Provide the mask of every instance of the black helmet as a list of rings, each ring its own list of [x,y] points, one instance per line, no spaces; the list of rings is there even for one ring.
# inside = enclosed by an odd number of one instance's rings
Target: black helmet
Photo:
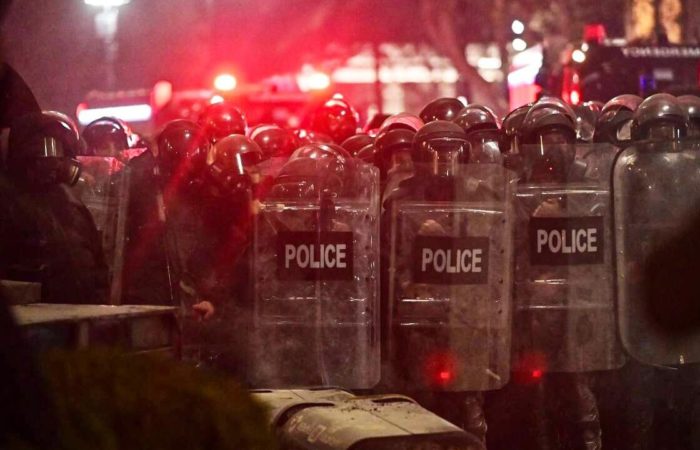
[[[334,143],[333,139],[329,136],[325,134],[306,129],[298,129],[293,132],[299,143],[299,146],[317,143],[323,143],[330,144]]]
[[[581,142],[592,142],[597,122],[600,115],[600,110],[599,105],[588,102],[587,103],[572,106],[572,108],[576,115],[576,126],[577,140]]]
[[[502,122],[502,129],[504,136],[504,142],[501,150],[504,152],[512,152],[517,153],[520,145],[523,121],[532,105],[531,103],[520,106],[508,113],[504,118]]]
[[[157,139],[158,155],[157,161],[159,173],[166,180],[176,178],[177,183],[186,183],[202,175],[205,167],[207,155],[210,145],[202,127],[191,121],[180,119],[169,122],[159,134]]]
[[[342,147],[336,144],[318,143],[314,143],[301,146],[293,153],[289,159],[307,157],[319,159],[329,157],[339,157],[348,160],[352,160],[352,155]]]
[[[422,128],[425,123],[418,115],[405,112],[392,115],[385,119],[381,126],[380,131],[398,128],[402,128],[412,130],[415,132]]]
[[[390,170],[399,165],[412,165],[411,156],[412,158],[413,141],[417,131],[406,128],[391,128],[391,127],[380,132],[375,139],[375,146],[377,149],[377,165],[380,170],[380,178],[385,181]]]
[[[459,99],[450,97],[445,97],[443,98],[439,98],[427,104],[421,111],[419,115],[423,122],[427,124],[427,123],[438,120],[451,121],[455,119],[457,115],[465,106]]]
[[[470,145],[470,161],[476,163],[502,163],[502,157],[500,151],[501,139],[502,139],[499,120],[493,111],[489,108],[481,105],[471,104],[462,109],[453,121],[463,129]]]
[[[531,182],[561,182],[567,179],[569,171],[574,161],[575,154],[572,146],[576,141],[576,116],[569,106],[554,98],[546,98],[534,104],[528,111],[523,121],[522,130],[522,140],[524,145],[521,150],[526,159],[524,180]]]
[[[344,150],[332,144],[309,144],[298,149],[284,166],[275,181],[270,193],[272,198],[297,199],[317,198],[328,194],[336,196],[341,194],[344,188],[346,175],[351,168],[352,163],[350,155]]]
[[[552,97],[544,97],[530,107],[523,120],[522,127],[522,138],[523,144],[556,143],[574,143],[576,138],[576,116],[571,107],[559,99]]]
[[[607,103],[603,107],[597,121],[593,139],[595,142],[602,143],[606,142],[616,145],[623,145],[631,140],[631,126],[634,112],[643,100],[641,97],[630,94],[625,94],[613,98]]]
[[[385,120],[391,116],[389,114],[381,113],[375,113],[372,117],[365,125],[362,129],[363,133],[368,134],[374,136],[381,127]]]
[[[689,118],[688,136],[695,138],[700,137],[700,97],[693,95],[684,95],[677,97],[677,100],[681,106],[685,109],[688,114]]]
[[[129,148],[131,131],[127,124],[120,119],[112,117],[102,117],[92,122],[85,127],[82,133],[82,139],[83,145],[82,154],[89,156],[116,156],[119,152]]]
[[[293,132],[282,128],[276,125],[258,125],[249,131],[249,137],[262,149],[264,159],[276,157],[288,158],[299,146],[300,142]]]
[[[371,164],[375,164],[374,156],[376,152],[376,149],[374,145],[374,138],[367,134],[363,133],[359,133],[350,137],[340,145],[353,156],[367,163]]]
[[[206,160],[207,174],[219,191],[225,193],[236,193],[251,189],[252,184],[256,183],[255,176],[255,167],[264,160],[262,150],[254,141],[243,135],[230,135],[220,140],[209,149]]]
[[[493,111],[487,107],[474,104],[470,104],[463,108],[457,115],[453,121],[463,129],[467,135],[473,132],[484,130],[498,130],[500,126],[499,120]]]
[[[203,127],[205,133],[209,140],[214,143],[227,136],[234,134],[245,134],[247,126],[245,117],[239,109],[228,103],[227,102],[210,104],[202,113],[199,120],[199,124]]]
[[[451,176],[455,174],[459,165],[469,162],[468,145],[465,133],[460,126],[448,121],[437,120],[428,123],[419,130],[414,136],[412,158],[417,170],[421,171],[423,167],[429,167],[430,175]]]
[[[341,98],[332,98],[320,106],[313,114],[311,124],[311,130],[329,136],[336,144],[340,144],[349,137],[355,134],[359,127],[359,114],[352,108],[348,102]]]
[[[637,141],[651,139],[659,139],[663,140],[680,138],[686,135],[688,127],[689,119],[687,110],[682,107],[675,97],[669,94],[661,93],[650,96],[640,103],[635,112],[631,128],[631,135],[633,140]]]
[[[31,113],[20,117],[13,122],[9,136],[7,160],[7,167],[11,176],[30,186],[36,187],[61,183],[72,185],[78,181],[80,173],[80,164],[74,159],[77,155],[79,150],[79,134],[76,126],[71,119],[61,113],[50,111]]]

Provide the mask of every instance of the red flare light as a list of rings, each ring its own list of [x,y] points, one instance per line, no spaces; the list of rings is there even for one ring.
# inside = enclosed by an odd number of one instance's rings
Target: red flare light
[[[231,91],[235,89],[237,85],[236,77],[229,73],[225,73],[217,76],[214,81],[214,86],[216,90],[221,91]]]

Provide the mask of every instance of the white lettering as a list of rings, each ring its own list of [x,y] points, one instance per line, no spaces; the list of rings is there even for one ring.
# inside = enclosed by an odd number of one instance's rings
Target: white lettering
[[[597,238],[597,229],[593,228],[589,228],[588,230],[587,228],[588,240],[587,246],[589,252],[596,252],[597,250],[597,244],[596,246]]]
[[[541,253],[542,249],[543,246],[547,243],[548,239],[548,234],[546,230],[538,229],[537,232],[537,253]]]
[[[461,258],[461,268],[462,272],[469,272],[471,269],[471,251],[468,249],[463,251],[460,260]]]
[[[473,250],[472,255],[472,272],[476,273],[480,273],[482,270],[481,266],[482,258],[481,259],[482,253],[482,248],[478,248]]]
[[[345,261],[346,255],[346,244],[338,244],[336,247],[336,255],[337,267],[340,268],[346,268],[347,266],[347,262]]]
[[[333,268],[335,266],[336,262],[335,258],[331,257],[331,253],[335,253],[335,246],[331,245],[327,245],[325,249],[324,256],[324,265],[329,268]]]
[[[554,253],[558,253],[560,251],[562,242],[561,235],[557,231],[553,231],[550,233],[549,242],[549,248],[550,252]],[[555,237],[556,239],[556,244],[555,241]]]
[[[429,248],[423,248],[422,253],[422,267],[420,271],[425,272],[427,267],[432,261],[433,257],[433,253],[431,249]]]
[[[290,262],[292,260],[295,258],[296,250],[295,246],[291,244],[286,244],[285,247],[285,268],[289,268]]]
[[[305,245],[300,245],[297,250],[297,255],[296,259],[297,261],[297,265],[301,268],[306,268],[309,263],[309,247]]]
[[[446,255],[444,250],[438,249],[440,250],[435,251],[434,260],[433,264],[436,272],[443,272],[445,271],[446,261]]]
[[[581,229],[576,231],[576,249],[578,253],[586,252],[587,250],[586,240],[585,239],[587,235],[586,230]]]

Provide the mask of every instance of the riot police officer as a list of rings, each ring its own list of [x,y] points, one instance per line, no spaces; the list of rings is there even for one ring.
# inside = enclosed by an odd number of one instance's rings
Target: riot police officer
[[[25,115],[16,120],[11,129],[7,159],[7,190],[3,196],[1,209],[5,231],[3,237],[2,273],[7,278],[41,283],[42,301],[61,303],[105,303],[108,286],[107,272],[99,236],[91,216],[83,204],[73,196],[68,187],[77,183],[81,168],[76,159],[79,135],[73,122],[65,115],[54,112],[43,112]]]
[[[237,108],[231,104],[226,102],[210,104],[202,113],[198,121],[199,125],[203,128],[204,132],[212,144],[223,138],[233,134],[237,134],[246,135],[247,123],[244,114]]]
[[[314,132],[329,136],[336,144],[340,144],[345,140],[356,133],[359,127],[359,115],[355,109],[344,99],[334,97],[322,104],[313,114],[311,120],[310,129]]]
[[[192,298],[192,289],[188,287],[186,268],[187,262],[192,252],[201,229],[201,199],[203,195],[202,181],[206,163],[206,157],[210,144],[202,128],[195,123],[187,120],[176,120],[167,124],[159,134],[157,140],[158,155],[156,171],[160,189],[158,219],[162,237],[167,259],[170,295],[173,304],[183,307],[187,304],[194,303],[193,309],[207,318],[213,313],[213,306],[210,301]]]
[[[454,120],[465,105],[459,99],[450,97],[444,97],[432,101],[423,107],[419,115],[420,119],[426,124],[436,120],[441,120],[450,121]]]
[[[477,163],[489,163],[502,164],[501,145],[502,136],[500,130],[500,121],[496,116],[489,108],[479,105],[472,104],[465,107],[461,110],[453,121],[465,131],[469,143],[470,161]]]
[[[364,133],[358,133],[348,138],[340,144],[341,146],[348,151],[351,155],[369,164],[374,164],[375,160],[376,148],[374,145],[374,137]]]
[[[382,221],[382,276],[385,371],[381,388],[411,392],[437,412],[483,440],[486,432],[481,391],[502,387],[509,377],[510,359],[508,346],[501,339],[510,334],[509,315],[502,315],[510,306],[510,291],[502,282],[509,277],[510,242],[509,237],[510,217],[506,218],[509,184],[501,166],[470,166],[467,137],[463,129],[455,123],[437,120],[426,123],[414,136],[412,150],[414,175],[400,183],[385,199]],[[493,292],[484,290],[486,286],[498,286],[498,299],[492,298]],[[488,350],[489,356],[474,349],[473,345]],[[481,264],[487,259],[489,267],[488,275]],[[453,267],[446,273],[446,259]],[[483,214],[485,210],[494,211],[488,217]],[[497,309],[492,309],[494,302],[501,304]],[[485,327],[492,331],[484,334]]]
[[[623,94],[612,99],[603,106],[602,110],[597,122],[593,138],[594,142],[605,142],[622,147],[631,142],[631,127],[632,117],[634,112],[642,101],[642,98],[635,95],[627,94]]]
[[[276,158],[281,158],[288,159],[291,155],[300,145],[300,143],[292,131],[284,129],[276,125],[267,124],[263,124],[251,128],[248,135],[261,149],[263,153],[263,159]]]
[[[596,233],[610,237],[610,218],[606,217],[609,198],[609,170],[601,170],[598,177],[587,181],[587,162],[579,158],[574,145],[577,139],[576,116],[569,106],[559,100],[547,97],[530,106],[521,127],[523,166],[522,177],[518,190],[516,240],[515,307],[513,344],[515,385],[511,388],[515,396],[524,395],[535,410],[522,420],[530,421],[530,440],[538,445],[553,445],[559,448],[601,448],[601,434],[596,400],[590,389],[586,372],[618,368],[618,356],[615,344],[611,254],[608,248],[603,254],[602,246],[588,249],[597,257],[586,259],[562,258],[555,248],[542,246],[535,236],[550,236],[549,230],[563,219],[574,231],[583,225],[568,217],[586,217],[586,221],[597,223]],[[582,282],[589,290],[595,284],[596,292],[580,291],[575,286]],[[610,164],[611,158],[604,153],[600,159]],[[591,338],[593,323],[597,323],[595,339]],[[578,304],[587,305],[591,310],[575,309]],[[579,187],[584,181],[590,185],[583,189]],[[598,162],[595,156],[588,161]]]
[[[81,154],[88,156],[105,156],[118,157],[121,151],[130,148],[130,139],[131,131],[127,124],[118,118],[110,117],[102,117],[88,124],[83,131],[81,138],[82,149]]]
[[[618,246],[622,251],[618,258],[619,310],[620,336],[629,356],[645,365],[638,369],[638,373],[646,375],[643,386],[646,398],[651,397],[647,411],[653,406],[653,435],[649,448],[697,448],[698,401],[697,364],[700,358],[696,350],[698,344],[695,332],[700,318],[694,297],[695,283],[688,277],[695,269],[697,256],[693,224],[697,224],[697,203],[699,199],[695,189],[699,168],[696,145],[684,139],[689,125],[688,112],[675,97],[665,94],[655,94],[642,101],[634,114],[631,130],[634,141],[617,159],[614,181],[617,194],[615,200],[616,220],[624,224],[626,233],[618,237]]]
[[[346,150],[334,144],[309,144],[299,148],[286,163],[256,215],[253,254],[253,283],[255,312],[250,381],[256,387],[270,386],[284,388],[302,385],[335,385],[350,389],[367,389],[375,385],[379,376],[378,307],[378,278],[376,274],[379,254],[377,230],[378,212],[378,179],[375,167],[355,160]]]
[[[414,175],[413,168],[412,156],[413,140],[416,132],[410,129],[401,127],[398,128],[390,126],[381,130],[375,141],[375,146],[377,150],[377,155],[376,159],[380,174],[382,198],[383,199],[399,186],[402,181],[409,178]]]
[[[263,153],[263,162],[258,165],[261,178],[258,188],[259,192],[257,197],[264,197],[271,186],[273,181],[279,174],[280,170],[295,150],[301,145],[300,141],[292,131],[284,129],[276,125],[263,124],[252,128],[249,132],[249,136],[261,149]]]
[[[318,143],[332,144],[335,141],[329,135],[309,129],[302,128],[294,131],[295,136],[299,142],[299,146],[304,145]]]
[[[688,112],[689,120],[688,137],[693,138],[700,137],[700,97],[693,95],[685,95],[677,97],[677,100],[682,107]]]

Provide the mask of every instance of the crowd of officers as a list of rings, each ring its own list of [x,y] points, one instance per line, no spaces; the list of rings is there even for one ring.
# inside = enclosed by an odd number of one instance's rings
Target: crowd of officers
[[[605,104],[591,102],[573,107],[556,98],[546,97],[518,108],[500,119],[487,107],[444,97],[427,104],[419,114],[378,115],[363,128],[357,113],[345,99],[336,96],[317,108],[306,129],[291,130],[275,125],[248,126],[244,114],[229,103],[211,104],[198,121],[176,120],[166,125],[152,141],[136,136],[123,121],[104,117],[86,126],[81,135],[69,117],[56,112],[36,112],[19,117],[12,123],[0,181],[0,279],[41,283],[41,302],[86,303],[158,304],[179,306],[195,320],[186,321],[184,338],[195,342],[196,357],[245,379],[247,332],[251,309],[250,256],[252,229],[259,202],[269,195],[286,198],[314,198],[322,195],[317,189],[340,183],[353,165],[368,164],[378,168],[382,211],[390,210],[392,203],[409,196],[447,202],[454,194],[452,184],[439,182],[453,175],[463,163],[502,165],[524,182],[544,183],[566,181],[577,169],[577,161],[555,146],[606,142],[620,149],[639,141],[700,136],[700,97],[658,94],[644,100],[631,94],[617,97]],[[531,372],[532,378],[493,393],[453,392],[442,394],[413,393],[432,409],[486,441],[487,424],[492,448],[600,448],[604,441],[607,448],[671,448],[658,424],[680,413],[660,409],[653,401],[643,402],[635,394],[624,395],[629,380],[641,377],[652,369],[636,367],[619,376]],[[92,215],[76,193],[94,181],[81,170],[80,157],[112,158],[129,170],[128,197],[122,269],[118,282],[113,278],[113,250],[104,250],[103,238]],[[540,146],[542,154],[535,164],[526,164],[524,149]],[[122,284],[119,300],[111,297],[114,282]],[[656,386],[649,382],[647,395],[653,397]],[[389,301],[382,283],[382,303]],[[382,265],[388,256],[382,249]]]

